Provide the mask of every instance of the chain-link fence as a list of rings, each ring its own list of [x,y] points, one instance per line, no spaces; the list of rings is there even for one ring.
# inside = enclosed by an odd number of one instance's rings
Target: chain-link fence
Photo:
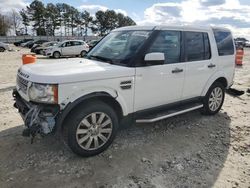
[[[53,41],[57,41],[70,40],[74,39],[87,41],[94,40],[98,39],[100,37],[94,36],[0,36],[0,42],[11,43],[25,39],[43,40]]]

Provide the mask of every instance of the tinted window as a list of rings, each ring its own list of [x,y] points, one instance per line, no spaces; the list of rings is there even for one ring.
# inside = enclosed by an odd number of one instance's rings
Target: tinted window
[[[204,50],[203,38],[203,34],[200,32],[184,32],[186,33],[185,36],[186,46],[185,51],[186,49],[186,61],[194,61],[203,60]]]
[[[232,36],[230,32],[228,31],[222,31],[218,29],[213,29],[214,34],[217,45],[219,56],[228,55],[233,55],[234,53],[234,48]]]
[[[165,54],[165,63],[175,63],[180,62],[180,41],[181,35],[179,31],[161,31],[149,49],[147,53],[156,52],[160,52]]]

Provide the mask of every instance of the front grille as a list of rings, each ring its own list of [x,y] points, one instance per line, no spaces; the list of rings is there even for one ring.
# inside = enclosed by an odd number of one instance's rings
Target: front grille
[[[17,84],[19,88],[23,93],[27,94],[28,81],[21,77],[22,76],[17,75]]]

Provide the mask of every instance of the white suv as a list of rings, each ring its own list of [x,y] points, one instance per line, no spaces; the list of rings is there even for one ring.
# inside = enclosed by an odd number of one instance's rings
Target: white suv
[[[221,28],[187,27],[169,27],[165,26],[147,27],[134,26],[116,29],[105,37],[82,59],[71,59],[66,62],[61,62],[50,64],[31,64],[22,66],[18,71],[16,90],[12,93],[16,101],[15,106],[22,116],[27,127],[24,131],[24,135],[33,137],[38,133],[44,135],[54,132],[62,133],[72,151],[82,156],[90,156],[95,155],[103,151],[112,143],[119,127],[130,125],[134,122],[141,123],[152,123],[173,116],[197,109],[208,115],[214,115],[220,110],[224,100],[225,91],[233,84],[235,56],[235,48],[230,30]]]
[[[85,42],[81,40],[67,40],[60,43],[59,44],[52,47],[46,49],[45,54],[45,56],[53,57],[55,58],[59,58],[62,56],[72,56],[79,55],[83,57],[89,50],[89,47],[86,42]]]

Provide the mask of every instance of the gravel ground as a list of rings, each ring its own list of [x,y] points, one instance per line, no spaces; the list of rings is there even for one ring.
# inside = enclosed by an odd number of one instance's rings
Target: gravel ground
[[[75,155],[68,149],[56,137],[36,138],[34,144],[30,144],[30,139],[22,137],[21,133],[24,127],[21,119],[13,105],[11,91],[15,83],[16,72],[21,63],[21,55],[28,52],[27,49],[13,48],[20,51],[0,53],[0,60],[0,167],[0,187],[63,187],[67,188],[76,187],[118,188],[125,187],[137,188],[194,187],[215,187],[222,188],[235,187],[250,188],[250,94],[246,93],[239,97],[226,96],[224,105],[220,113],[212,117],[202,115],[198,112],[193,112],[152,124],[139,124],[129,129],[120,131],[111,147],[100,155],[89,158],[81,158]],[[234,87],[246,91],[250,86],[250,50],[246,48],[243,67],[236,68],[235,81]],[[42,62],[44,57],[39,57]]]

